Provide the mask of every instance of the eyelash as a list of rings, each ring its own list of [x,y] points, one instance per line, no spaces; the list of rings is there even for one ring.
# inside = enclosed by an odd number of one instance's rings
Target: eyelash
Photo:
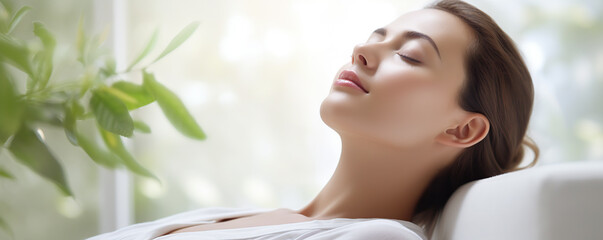
[[[409,61],[414,64],[421,64],[422,62],[420,61],[403,54],[399,53],[397,53],[401,58],[403,60]]]

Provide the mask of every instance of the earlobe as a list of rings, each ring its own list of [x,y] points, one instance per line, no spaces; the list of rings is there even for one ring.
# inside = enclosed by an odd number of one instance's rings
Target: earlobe
[[[451,127],[447,129],[436,138],[437,142],[445,145],[462,148],[467,148],[472,146],[476,144],[485,138],[488,134],[490,125],[488,119],[484,115],[477,113],[471,113],[461,122],[457,125]]]

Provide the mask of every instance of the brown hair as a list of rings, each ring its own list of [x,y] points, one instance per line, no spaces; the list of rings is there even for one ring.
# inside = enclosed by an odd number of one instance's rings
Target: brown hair
[[[459,103],[464,110],[483,114],[490,122],[489,133],[482,141],[465,150],[446,168],[432,181],[422,196],[415,210],[413,221],[423,226],[429,236],[448,199],[456,189],[467,182],[517,170],[524,156],[524,145],[532,149],[536,158],[527,166],[534,166],[539,152],[535,144],[526,136],[526,132],[532,110],[534,93],[530,74],[520,54],[510,37],[485,13],[470,4],[456,0],[442,0],[434,3],[426,8],[445,11],[459,18],[472,29],[474,39],[472,44],[467,49],[465,61],[465,69],[467,77],[464,85],[459,95]]]

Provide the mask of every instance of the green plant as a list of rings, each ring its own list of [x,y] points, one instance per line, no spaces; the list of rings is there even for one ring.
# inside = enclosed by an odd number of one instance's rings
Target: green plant
[[[53,61],[54,53],[57,42],[51,32],[40,22],[32,23],[35,39],[21,39],[13,35],[13,31],[30,8],[26,6],[15,11],[2,0],[0,9],[0,151],[8,150],[15,160],[56,185],[62,193],[69,196],[73,194],[66,180],[64,171],[56,156],[48,146],[41,127],[49,126],[63,129],[66,137],[71,144],[80,148],[94,161],[102,166],[110,168],[125,167],[132,172],[142,176],[157,179],[152,173],[138,163],[122,143],[122,137],[131,137],[134,131],[149,133],[150,129],[144,122],[132,119],[130,112],[156,101],[164,114],[177,130],[191,138],[201,140],[205,139],[205,134],[176,95],[156,80],[154,75],[146,70],[149,65],[155,63],[180,46],[196,29],[199,23],[191,23],[176,35],[164,50],[146,66],[134,69],[151,51],[157,40],[156,31],[137,57],[123,70],[116,69],[115,60],[103,46],[104,35],[87,36],[81,19],[76,39],[77,61],[81,64],[81,68],[70,70],[75,79],[64,78],[55,74],[57,67]],[[143,81],[139,84],[124,80],[125,76],[129,76],[132,72],[141,73]],[[15,179],[14,175],[0,165],[0,178]],[[0,227],[7,229],[5,222],[0,215]],[[97,126],[95,131],[89,131],[89,126]]]

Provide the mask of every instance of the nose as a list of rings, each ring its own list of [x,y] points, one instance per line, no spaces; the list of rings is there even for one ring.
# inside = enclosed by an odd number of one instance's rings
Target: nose
[[[357,44],[354,48],[352,59],[352,63],[362,67],[368,70],[373,70],[377,68],[379,63],[378,54],[376,47],[377,44],[371,43],[365,43],[361,44]]]

